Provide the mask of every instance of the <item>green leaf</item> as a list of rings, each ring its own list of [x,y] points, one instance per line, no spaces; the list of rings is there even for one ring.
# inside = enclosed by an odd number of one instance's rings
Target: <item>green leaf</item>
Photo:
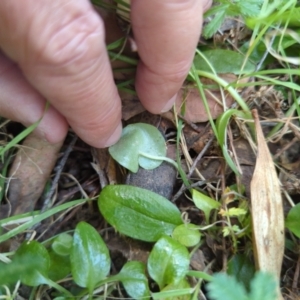
[[[286,228],[293,232],[299,239],[300,237],[300,203],[298,203],[298,204],[291,208],[286,218],[286,220],[285,224]]]
[[[202,279],[206,281],[212,281],[213,279],[214,278],[210,275],[204,272],[200,271],[189,270],[187,274],[189,276],[194,277],[200,279]]]
[[[136,261],[130,261],[125,264],[118,275],[119,276],[121,276],[120,279],[126,291],[129,296],[135,299],[148,298],[150,298],[150,293],[148,285],[148,281],[147,277],[145,273],[145,266],[143,263]]]
[[[124,39],[123,37],[111,43],[106,47],[107,51],[116,50],[114,49],[121,48],[124,44],[125,41],[126,43],[125,37]]]
[[[200,234],[198,226],[194,224],[181,224],[175,228],[172,234],[173,239],[177,240],[179,243],[187,247],[192,247],[199,243],[200,242],[201,234]]]
[[[251,282],[250,287],[251,285],[251,290],[249,300],[258,300],[256,299],[271,300],[278,299],[277,294],[277,286],[275,278],[270,274],[261,272],[257,272],[254,278]]]
[[[25,256],[17,258],[19,257],[14,257],[13,261],[7,264],[0,261],[0,286],[8,285],[10,284],[14,284],[19,280],[21,279],[22,274],[29,274],[27,275],[34,273],[35,271],[38,267],[38,262],[36,261],[29,260],[27,261]],[[2,295],[1,292],[0,290],[0,295]]]
[[[64,256],[69,255],[71,250],[73,238],[72,236],[66,233],[61,233],[61,234],[57,236],[54,240],[52,244],[52,249],[59,255]]]
[[[91,293],[98,282],[102,280],[106,277],[110,270],[110,261],[109,252],[104,242],[97,231],[90,225],[84,222],[80,222],[76,227],[73,239],[73,245],[70,258],[71,258],[71,268],[74,281],[81,287],[87,287],[90,293]]]
[[[205,215],[206,222],[208,223],[209,221],[209,217],[211,210],[216,209],[217,209],[221,206],[220,203],[213,199],[198,191],[194,189],[192,191],[192,197],[195,204],[197,208],[203,211]]]
[[[171,235],[176,226],[182,224],[180,212],[175,205],[165,198],[148,190],[128,185],[108,185],[101,192],[98,200],[98,204],[100,211],[106,220],[121,233],[133,238],[139,239],[144,241],[153,242],[158,240],[163,235]]]
[[[164,296],[164,300],[189,300],[191,297],[191,287],[189,283],[186,279],[182,279],[179,283],[175,284],[170,284],[165,287],[162,289],[161,294],[169,292],[170,293],[169,296],[165,297]],[[182,291],[187,291],[187,294],[182,294]]]
[[[39,124],[42,118],[40,119],[25,129],[10,141],[3,147],[0,148],[0,157],[3,162],[4,157],[4,153],[11,149],[13,147],[14,147],[34,130]],[[45,113],[49,106],[48,102],[46,105],[45,111]]]
[[[261,10],[261,5],[263,4],[264,0],[246,0],[248,1],[243,0],[238,2],[237,4],[239,8],[242,15],[246,16],[257,17],[259,14]]]
[[[240,115],[242,112],[236,109],[228,109],[217,118],[216,125],[218,133],[218,140],[221,145],[222,145],[226,144],[227,134],[227,127],[231,119],[234,115],[240,116]],[[241,116],[241,117],[246,117],[246,113],[245,112],[245,116]]]
[[[45,247],[41,244],[36,241],[32,241],[28,242],[23,242],[16,252],[14,257],[13,262],[14,263],[30,262],[31,266],[28,270],[24,271],[20,274],[20,279],[23,284],[30,286],[37,286],[46,282],[45,278],[48,278],[48,273],[50,266],[50,258],[48,253]]]
[[[164,236],[156,242],[149,256],[147,265],[149,274],[154,281],[159,285],[160,290],[169,284],[177,284],[184,278],[188,271],[189,265],[189,254],[186,247],[185,247],[170,237]]]
[[[245,289],[243,285],[237,282],[237,280],[233,277],[231,277],[223,273],[218,273],[220,274],[214,274],[213,276],[213,280],[207,284],[208,293],[209,299],[214,300],[249,300]],[[256,300],[257,300],[261,298],[257,298]]]
[[[226,16],[226,12],[225,10],[227,6],[228,5],[223,5],[219,7],[224,9],[222,10],[217,12],[212,20],[204,27],[203,32],[203,36],[207,39],[212,37],[218,30],[221,26],[224,21]]]
[[[191,298],[191,293],[192,295],[195,291],[195,288],[180,288],[182,289],[174,290],[169,290],[153,293],[152,294],[152,298],[153,300],[157,300],[162,299],[162,300],[169,299],[186,299],[186,296],[189,295],[188,299],[193,299],[195,298]],[[185,296],[183,298],[179,297],[181,296]]]
[[[242,254],[235,254],[231,259],[228,264],[228,268],[227,271],[228,275],[234,276],[239,282],[243,283],[245,287],[249,290],[250,288],[250,283],[254,276],[255,272],[254,264],[249,259],[246,255]]]
[[[162,163],[163,159],[166,155],[166,147],[164,138],[157,128],[151,125],[142,123],[137,123],[126,126],[123,130],[120,140],[115,144],[109,148],[109,153],[119,164],[135,173],[138,171],[139,165],[145,169],[149,170],[158,167]],[[156,157],[154,159],[148,158],[150,156]]]
[[[219,213],[223,216],[234,217],[234,216],[238,217],[239,216],[244,215],[248,212],[245,209],[236,207],[231,207],[233,208],[229,208],[226,212],[226,210],[224,210],[221,212]]]
[[[229,73],[238,74],[247,74],[255,71],[255,65],[249,61],[244,64],[245,56],[235,51],[220,49],[214,49],[212,50],[203,51],[202,54],[205,56],[212,66],[215,72],[219,74]],[[209,72],[213,72],[210,67],[201,56],[197,55],[194,59],[194,63],[197,70]],[[242,68],[243,64],[245,66]]]
[[[67,275],[71,273],[71,269],[70,258],[69,256],[61,256],[51,249],[50,249],[49,253],[50,261],[50,268],[48,274],[49,278],[54,281],[57,281],[62,279],[66,277]]]

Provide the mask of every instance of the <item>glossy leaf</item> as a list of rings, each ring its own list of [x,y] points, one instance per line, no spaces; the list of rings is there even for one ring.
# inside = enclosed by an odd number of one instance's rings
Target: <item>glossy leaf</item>
[[[216,209],[217,209],[221,206],[220,203],[213,199],[198,191],[194,189],[192,191],[192,197],[195,204],[197,208],[203,211],[205,215],[206,222],[208,223],[211,210]]]
[[[148,285],[148,281],[147,277],[145,273],[145,266],[143,263],[136,261],[130,261],[125,264],[118,275],[126,291],[129,296],[135,299],[147,298],[149,297],[150,299],[150,293]]]
[[[168,290],[170,293],[173,292],[172,295],[170,295],[164,298],[164,300],[190,300],[191,298],[191,287],[189,283],[186,279],[182,279],[179,283],[175,284],[170,284],[163,288],[161,292],[162,293],[166,293]],[[186,294],[182,294],[181,292],[186,290],[187,291],[189,292]]]
[[[52,244],[52,248],[57,254],[62,256],[69,255],[71,250],[72,244],[73,239],[72,236],[66,233],[61,233],[61,234],[57,236],[54,240]]]
[[[29,274],[33,273],[36,268],[38,268],[38,264],[36,261],[32,262],[32,260],[27,261],[23,259],[24,257],[22,258],[14,258],[12,262],[8,263],[4,263],[0,261],[0,287],[6,285],[12,284],[16,284],[19,279],[20,281],[22,274]],[[0,296],[2,295],[0,289]]]
[[[60,280],[64,278],[69,274],[71,273],[71,270],[70,257],[65,255],[66,256],[61,256],[51,249],[49,252],[50,262],[50,268],[48,274],[50,279],[54,281],[56,281]]]
[[[177,226],[174,230],[171,236],[181,244],[187,247],[192,247],[199,243],[200,242],[201,234],[200,234],[198,226],[197,226],[193,224],[184,224]]]
[[[26,285],[31,286],[37,286],[46,282],[45,278],[48,278],[48,273],[50,266],[50,258],[48,253],[45,247],[41,244],[36,241],[32,241],[28,242],[24,242],[18,249],[15,254],[13,261],[19,263],[26,262],[30,262],[31,266],[30,268],[21,272],[20,277],[21,282]]]
[[[73,244],[70,259],[71,257],[71,268],[74,281],[81,287],[87,287],[90,292],[92,291],[98,282],[102,280],[106,277],[110,270],[110,261],[109,252],[104,242],[97,231],[90,225],[84,222],[80,222],[76,227],[75,232],[73,238]]]
[[[299,239],[300,237],[300,203],[298,203],[298,204],[291,208],[286,218],[285,224],[286,228],[293,232]]]
[[[148,272],[151,277],[159,286],[161,291],[167,284],[172,284],[176,285],[184,278],[187,273],[189,266],[189,253],[185,247],[170,237],[165,236],[160,239],[156,243],[153,248],[148,259]]]
[[[212,66],[215,72],[219,74],[231,73],[236,74],[245,74],[250,73],[255,71],[255,65],[247,60],[244,66],[245,56],[241,54],[236,51],[227,50],[223,49],[214,49],[212,50],[208,50],[201,53],[205,56]],[[204,59],[199,56],[195,56],[194,62],[196,69],[203,71],[212,72],[211,68],[208,65]]]
[[[176,226],[182,224],[180,212],[177,207],[165,198],[148,190],[128,185],[109,185],[104,188],[99,197],[98,204],[101,212],[105,219],[121,233],[130,237],[150,242],[156,241],[163,235],[171,235]]]
[[[115,144],[109,148],[109,152],[112,157],[121,165],[126,168],[135,173],[138,171],[139,165],[145,169],[153,169],[157,167],[161,164],[163,160],[159,159],[151,159],[144,156],[144,154],[148,156],[148,155],[162,158],[166,156],[166,147],[164,138],[160,132],[157,128],[151,125],[142,123],[137,123],[126,126],[123,130],[120,140]]]

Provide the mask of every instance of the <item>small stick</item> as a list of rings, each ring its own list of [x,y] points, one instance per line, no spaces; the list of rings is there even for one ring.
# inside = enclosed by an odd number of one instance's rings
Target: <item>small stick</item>
[[[63,169],[70,154],[77,140],[77,136],[74,136],[67,148],[63,156],[58,164],[55,169],[56,169],[56,173],[51,185],[51,187],[49,191],[46,195],[44,201],[43,206],[41,210],[41,213],[45,211],[50,207],[51,207],[51,199],[53,195],[54,194]]]

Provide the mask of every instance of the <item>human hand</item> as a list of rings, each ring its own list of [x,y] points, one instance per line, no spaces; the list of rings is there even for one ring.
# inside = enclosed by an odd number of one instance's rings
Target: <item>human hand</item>
[[[70,125],[80,138],[92,146],[101,148],[115,143],[121,135],[121,102],[114,82],[104,39],[105,34],[103,23],[88,0],[69,1],[65,0],[22,1],[10,0],[1,0],[0,5],[0,58],[0,115],[28,126],[44,116],[36,130],[39,135],[53,144],[64,139]],[[145,108],[154,114],[170,109],[190,67],[201,31],[203,11],[210,6],[212,0],[131,0],[131,21],[135,39],[141,60],[137,68],[136,89],[139,97]],[[47,99],[52,104],[43,116]]]

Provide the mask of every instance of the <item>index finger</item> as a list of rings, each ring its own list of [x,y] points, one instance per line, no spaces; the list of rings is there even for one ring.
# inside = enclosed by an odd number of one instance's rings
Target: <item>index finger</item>
[[[131,7],[131,19],[134,35],[141,61],[138,66],[136,78],[136,89],[141,101],[147,110],[153,113],[159,113],[170,109],[176,97],[176,95],[187,75],[191,65],[202,28],[202,17],[204,9],[211,4],[209,0],[205,1],[199,0],[132,0]]]

